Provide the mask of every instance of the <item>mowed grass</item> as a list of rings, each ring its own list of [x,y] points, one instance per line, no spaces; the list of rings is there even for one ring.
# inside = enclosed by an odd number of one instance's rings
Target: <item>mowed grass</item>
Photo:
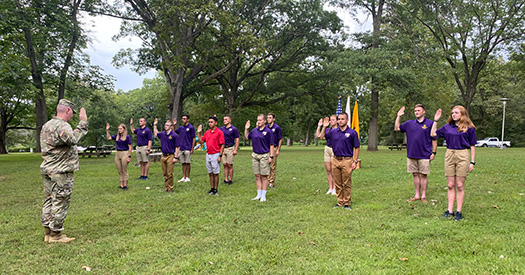
[[[439,147],[436,160],[432,162],[427,204],[406,202],[413,194],[412,176],[406,172],[406,151],[391,151],[382,146],[378,152],[361,151],[362,169],[354,171],[352,189],[353,210],[331,209],[337,198],[325,194],[328,187],[323,162],[323,147],[284,147],[278,161],[276,188],[269,190],[267,202],[250,201],[256,194],[255,179],[252,172],[250,148],[242,148],[236,158],[234,184],[230,186],[222,184],[222,172],[220,177],[219,196],[208,196],[209,184],[204,161],[204,151],[193,154],[191,183],[175,183],[175,194],[165,193],[160,163],[151,164],[149,181],[134,181],[140,174],[139,168],[130,165],[129,191],[118,189],[118,177],[112,157],[80,159],[81,170],[76,172],[73,196],[65,226],[65,233],[78,239],[70,244],[47,244],[43,242],[43,229],[40,223],[40,211],[43,198],[42,183],[39,167],[42,158],[37,154],[0,155],[0,274],[75,274],[86,273],[82,266],[89,266],[94,274],[397,274],[401,273],[460,274],[525,273],[525,149],[511,148],[504,150],[489,148],[477,148],[475,170],[468,176],[466,184],[466,200],[463,210],[465,219],[459,222],[440,218],[447,206],[447,195],[443,164],[445,148]],[[181,165],[175,165],[175,181],[181,177]]]

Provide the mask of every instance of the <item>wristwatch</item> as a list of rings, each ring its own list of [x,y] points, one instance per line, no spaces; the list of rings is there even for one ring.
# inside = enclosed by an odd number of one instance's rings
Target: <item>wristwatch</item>
[[[357,165],[358,161],[358,160],[354,160],[354,161]]]
[[[432,154],[436,155],[438,153],[436,152],[432,152]]]
[[[475,162],[472,162],[471,160],[470,164],[475,165]]]

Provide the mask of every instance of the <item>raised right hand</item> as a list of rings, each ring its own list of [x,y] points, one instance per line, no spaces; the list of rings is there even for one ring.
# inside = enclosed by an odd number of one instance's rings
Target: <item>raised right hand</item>
[[[155,126],[158,122],[158,118],[155,118],[154,120],[154,124]]]
[[[245,125],[245,129],[249,129],[250,127],[250,120],[248,120]]]
[[[330,118],[329,117],[325,117],[323,123],[323,127],[328,127],[330,124],[330,120],[329,122]]]
[[[404,115],[405,108],[403,105],[398,112],[397,115],[399,117],[400,117]]]
[[[320,118],[318,123],[318,127],[319,127],[323,126],[323,118]]]
[[[130,125],[133,125],[133,118],[130,118]]]
[[[80,109],[79,118],[82,121],[87,121],[87,115],[84,107],[83,107]]]
[[[199,124],[197,131],[199,133],[201,133],[203,128],[202,124]]]
[[[110,125],[108,122],[106,125],[106,130],[109,130],[110,126]]]
[[[439,121],[439,120],[441,117],[442,113],[442,109],[438,109],[434,117],[434,121]]]

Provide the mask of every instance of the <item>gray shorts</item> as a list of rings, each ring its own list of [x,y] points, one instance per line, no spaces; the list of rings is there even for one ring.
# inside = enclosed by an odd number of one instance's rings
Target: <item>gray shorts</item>
[[[185,150],[187,151],[180,151],[179,154],[179,160],[181,164],[187,164],[191,163],[191,155],[189,150]]]
[[[218,160],[220,153],[215,153],[217,154],[206,154],[206,166],[208,173],[219,174],[220,172],[220,164],[218,161]]]

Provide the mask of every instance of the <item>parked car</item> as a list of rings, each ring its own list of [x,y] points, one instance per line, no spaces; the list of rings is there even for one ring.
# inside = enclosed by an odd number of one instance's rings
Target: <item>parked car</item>
[[[501,147],[503,144],[503,147],[509,147],[511,146],[511,142],[509,141],[502,141],[502,142],[496,137],[488,137],[482,140],[478,140],[476,145],[474,146],[479,147]]]

